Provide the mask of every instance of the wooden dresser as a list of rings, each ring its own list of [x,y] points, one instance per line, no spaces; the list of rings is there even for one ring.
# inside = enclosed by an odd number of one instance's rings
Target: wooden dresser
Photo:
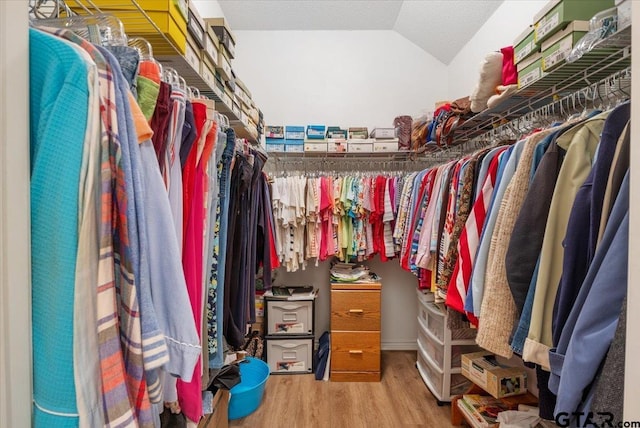
[[[381,283],[356,284],[346,283],[331,283],[331,360],[330,381],[372,382],[381,380],[381,359],[380,352],[381,336],[380,332],[381,320]]]

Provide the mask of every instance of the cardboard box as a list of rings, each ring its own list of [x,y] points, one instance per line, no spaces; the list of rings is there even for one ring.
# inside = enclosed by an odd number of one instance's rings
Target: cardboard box
[[[347,139],[347,130],[342,129],[338,126],[329,126],[327,129],[327,138],[338,139]]]
[[[220,17],[215,18],[211,18],[205,19],[205,24],[212,29],[228,53],[230,58],[235,58],[235,39],[228,23],[224,18]]]
[[[374,128],[371,132],[370,136],[371,138],[380,139],[391,139],[396,138],[396,129],[394,128]]]
[[[215,67],[207,56],[203,56],[202,59],[200,73],[201,76],[210,87],[212,91],[216,84],[215,73],[214,74]]]
[[[212,34],[207,33],[205,37],[205,44],[203,52],[203,57],[207,57],[212,64],[213,64],[214,68],[218,65],[219,55],[219,43],[216,37],[211,35]]]
[[[233,74],[230,60],[227,55],[224,49],[219,49],[219,52],[217,68],[224,80],[229,80],[233,78]]]
[[[187,37],[187,42],[185,52],[185,59],[197,73],[200,73],[202,60],[201,55],[201,50],[197,46],[197,45],[190,34]]]
[[[96,6],[104,13],[114,15],[123,23],[127,36],[132,37],[140,37],[152,40],[153,52],[156,58],[164,56],[173,56],[177,50],[181,55],[185,55],[187,29],[188,9],[186,0],[137,0],[137,5],[133,2],[122,2],[110,0],[80,0],[73,2],[69,2],[70,9],[82,15],[87,13],[83,6],[91,10]],[[137,6],[143,9],[153,23],[143,18]],[[158,37],[158,30],[166,37]]]
[[[251,100],[252,95],[243,81],[236,77],[236,84],[243,90],[247,97],[247,100]],[[246,104],[250,104],[249,102]]]
[[[284,139],[284,126],[280,126],[268,125],[267,127],[266,125],[265,135],[267,138],[276,139]]]
[[[304,140],[305,136],[305,130],[304,126],[286,126],[285,129],[285,138],[291,140]]]
[[[518,71],[518,88],[523,88],[535,82],[543,77],[547,74],[542,69],[542,57],[535,61],[531,64],[523,69]]]
[[[325,139],[326,130],[326,126],[324,125],[308,125],[306,131],[306,138],[311,139]]]
[[[368,129],[369,128],[363,127],[350,127],[348,130],[348,138],[351,139],[367,139],[369,138]]]
[[[535,54],[530,56],[522,61],[516,66],[518,73],[521,73],[522,71],[523,70],[542,58],[542,54],[543,53],[539,52]]]
[[[347,152],[363,152],[368,153],[373,152],[373,139],[352,139],[348,140],[347,147]]]
[[[589,20],[600,11],[610,8],[614,6],[614,0],[552,0],[536,15],[535,32],[535,39],[536,43],[540,43],[553,35],[568,23],[575,20]]]
[[[276,139],[266,138],[266,148],[267,152],[285,152],[285,147],[284,140],[280,139]]]
[[[530,27],[521,34],[514,42],[514,65],[519,63],[526,58],[540,51],[539,46],[534,39],[534,28]]]
[[[496,362],[494,354],[484,351],[467,354],[462,354],[462,374],[495,398],[499,398],[524,394],[527,392],[527,375],[524,368],[499,366]]]
[[[567,56],[572,50],[576,44],[589,30],[589,21],[572,21],[564,30],[560,31],[542,43],[542,69],[546,72],[562,64]]]
[[[373,152],[395,152],[399,150],[399,139],[389,139],[387,140],[377,140],[373,142]]]
[[[330,152],[342,153],[347,152],[347,140],[345,139],[328,139],[327,142],[327,151]]]
[[[190,34],[193,38],[200,49],[204,49],[205,45],[205,40],[207,32],[204,21],[203,21],[193,3],[189,5],[187,27]]]
[[[305,141],[304,144],[304,151],[307,152],[327,152],[328,148],[327,141],[325,140],[314,140],[316,141],[310,140],[312,141]]]
[[[292,152],[299,153],[304,152],[304,141],[302,140],[285,140],[285,152]]]

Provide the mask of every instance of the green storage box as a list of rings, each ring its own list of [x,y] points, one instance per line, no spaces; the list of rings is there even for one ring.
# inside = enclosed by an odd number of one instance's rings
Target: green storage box
[[[589,21],[573,21],[563,30],[557,33],[542,43],[542,67],[545,72],[551,70],[564,63],[565,58],[572,50],[577,43],[587,32],[589,28]]]
[[[531,84],[545,76],[547,74],[542,69],[542,58],[540,58],[531,64],[518,73],[519,77],[518,82],[518,87],[523,88]]]
[[[534,36],[534,28],[528,28],[525,32],[520,35],[514,42],[514,64],[518,64],[524,59],[535,53],[539,52],[539,45],[535,43]]]
[[[582,20],[589,21],[594,15],[603,10],[614,7],[614,0],[554,0],[544,8],[542,12],[549,10],[540,19],[536,20],[535,29],[535,39],[536,43],[540,43],[550,37],[562,28],[566,24],[575,20]]]

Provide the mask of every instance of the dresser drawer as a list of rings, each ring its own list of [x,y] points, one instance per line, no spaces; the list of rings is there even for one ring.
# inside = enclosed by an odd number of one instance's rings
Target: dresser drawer
[[[332,331],[331,338],[332,345],[331,362],[331,371],[380,371],[380,332],[340,332]]]
[[[380,292],[360,290],[355,291],[345,290],[333,290],[331,294],[331,330],[367,331],[380,331]]]
[[[313,300],[303,301],[266,300],[268,321],[267,334],[313,334]]]

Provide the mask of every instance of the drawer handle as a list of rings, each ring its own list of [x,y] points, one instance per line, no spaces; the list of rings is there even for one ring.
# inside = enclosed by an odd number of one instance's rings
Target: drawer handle
[[[362,309],[350,309],[349,312],[352,313],[362,313],[365,311]]]
[[[363,351],[361,350],[349,350],[349,353],[352,354],[363,354]]]

